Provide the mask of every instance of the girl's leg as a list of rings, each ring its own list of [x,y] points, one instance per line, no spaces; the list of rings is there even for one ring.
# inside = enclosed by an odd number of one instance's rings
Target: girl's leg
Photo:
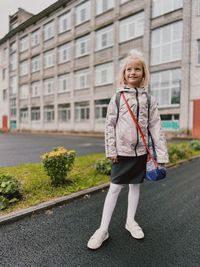
[[[131,223],[135,221],[135,216],[139,200],[140,192],[140,184],[129,184],[129,188],[128,201],[127,220],[127,223]]]
[[[108,233],[108,229],[111,219],[118,197],[119,194],[123,186],[111,183],[105,201],[103,211],[100,228],[96,230],[94,234],[92,235],[87,244],[87,247],[91,249],[98,249],[107,238],[108,240],[109,235]]]
[[[125,228],[130,232],[133,237],[137,239],[141,239],[144,238],[144,234],[141,227],[138,224],[135,220],[135,215],[136,213],[139,200],[140,190],[140,184],[130,184],[129,187],[128,204],[127,217],[126,224]]]
[[[117,200],[120,192],[123,187],[122,185],[116,184],[111,183],[105,200],[102,217],[101,221],[100,228],[101,229],[105,231],[108,231],[108,229],[111,219],[114,209],[116,205]]]

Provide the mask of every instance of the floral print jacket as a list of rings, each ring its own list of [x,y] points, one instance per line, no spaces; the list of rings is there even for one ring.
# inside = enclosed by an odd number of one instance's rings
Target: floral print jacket
[[[143,155],[147,153],[139,132],[133,121],[122,96],[120,97],[119,108],[116,99],[117,91],[112,97],[109,104],[107,114],[105,126],[105,143],[106,157],[111,157],[119,155],[122,156],[138,156]],[[147,91],[143,88],[120,88],[117,92],[124,92],[126,98],[145,136],[146,141],[148,142],[148,129],[150,133],[154,142],[156,153],[158,163],[168,163],[168,155],[165,136],[161,126],[161,121],[156,100],[153,96],[151,96],[150,103],[150,108],[148,111]]]

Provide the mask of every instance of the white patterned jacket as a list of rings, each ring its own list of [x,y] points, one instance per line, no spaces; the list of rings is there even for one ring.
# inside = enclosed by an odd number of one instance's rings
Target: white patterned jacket
[[[158,163],[168,163],[168,155],[165,136],[161,126],[161,121],[156,100],[152,95],[151,97],[149,114],[148,112],[148,108],[147,91],[143,88],[120,88],[112,97],[109,104],[107,114],[105,126],[105,145],[106,157],[111,157],[119,155],[122,156],[138,156],[143,155],[147,153],[144,145],[138,130],[133,121],[122,96],[120,97],[119,107],[117,106],[116,99],[117,92],[124,92],[127,100],[145,136],[146,141],[148,142],[148,128],[150,132],[154,142],[156,153]]]

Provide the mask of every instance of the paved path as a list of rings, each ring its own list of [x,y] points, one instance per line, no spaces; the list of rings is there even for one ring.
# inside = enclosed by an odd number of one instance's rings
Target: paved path
[[[4,134],[0,133],[0,166],[11,166],[16,165],[22,163],[37,162],[41,162],[40,156],[45,152],[49,151],[58,146],[63,146],[67,148],[76,150],[77,155],[81,155],[91,153],[104,153],[104,137],[95,137],[74,135],[48,134],[42,134],[20,133],[8,133]]]
[[[99,223],[103,204],[106,192],[100,192],[93,194],[88,198],[77,199],[67,204],[45,212],[40,213],[11,224],[1,226],[0,231],[0,267],[7,267],[98,267],[200,267],[200,261],[200,159],[195,159],[176,168],[169,170],[167,179],[157,183],[150,183],[146,182],[142,187],[141,194],[141,199],[137,215],[137,219],[145,231],[145,239],[141,241],[134,240],[124,228],[127,205],[127,186],[122,191],[119,198],[110,229],[110,238],[99,251],[91,251],[86,248],[86,242]]]

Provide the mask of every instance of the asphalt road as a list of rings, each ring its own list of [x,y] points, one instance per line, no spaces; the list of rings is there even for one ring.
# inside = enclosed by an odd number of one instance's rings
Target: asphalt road
[[[13,166],[22,163],[39,162],[41,161],[40,157],[44,152],[50,151],[54,148],[58,146],[63,146],[66,148],[76,150],[77,155],[81,155],[91,153],[100,153],[104,152],[104,138],[102,137],[76,136],[47,134],[41,134],[19,133],[8,133],[4,134],[0,133],[0,166]]]
[[[137,220],[143,228],[146,238],[142,241],[134,240],[124,228],[127,208],[127,186],[122,190],[113,217],[110,229],[110,237],[102,247],[102,248],[96,251],[90,251],[86,246],[88,239],[99,224],[106,191],[94,193],[88,197],[77,199],[69,203],[35,215],[20,220],[16,222],[1,226],[0,231],[0,267],[7,267],[106,267],[200,267],[200,261],[200,159],[195,159],[178,167],[168,170],[168,179],[158,182],[146,182],[142,185],[141,196],[137,216]]]

